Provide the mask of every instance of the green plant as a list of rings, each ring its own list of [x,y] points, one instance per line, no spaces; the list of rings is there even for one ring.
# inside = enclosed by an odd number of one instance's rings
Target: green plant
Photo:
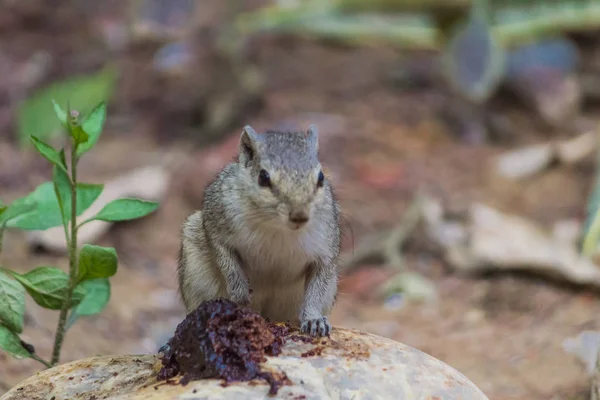
[[[32,192],[7,206],[0,203],[0,252],[5,228],[16,228],[26,230],[42,230],[62,225],[68,245],[69,264],[68,273],[56,267],[42,266],[21,274],[0,265],[0,348],[16,358],[33,358],[48,367],[56,365],[59,361],[63,342],[67,331],[79,317],[97,314],[104,309],[110,298],[110,277],[117,272],[117,255],[114,248],[86,244],[78,247],[77,233],[81,226],[93,220],[120,221],[140,218],[152,212],[158,207],[157,203],[134,199],[118,199],[108,204],[92,218],[78,222],[77,217],[90,207],[102,192],[104,185],[78,182],[77,165],[80,158],[96,144],[102,131],[106,115],[106,103],[102,102],[90,111],[86,118],[80,118],[78,112],[69,110],[65,111],[54,101],[54,112],[69,135],[69,148],[58,151],[34,135],[29,138],[39,153],[51,163],[53,168],[53,180],[40,185]],[[23,330],[26,292],[30,295],[40,307],[60,311],[51,360],[47,361],[36,355],[32,346],[23,342],[19,337]],[[69,165],[67,161],[67,150],[69,154]]]

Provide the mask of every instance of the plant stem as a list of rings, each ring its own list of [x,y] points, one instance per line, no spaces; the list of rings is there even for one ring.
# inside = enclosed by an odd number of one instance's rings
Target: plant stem
[[[31,354],[31,358],[39,362],[48,368],[51,368],[52,366],[51,364],[38,356],[34,354]]]
[[[76,146],[72,146],[71,153],[71,217],[70,221],[71,227],[71,232],[69,244],[69,284],[65,301],[61,307],[58,325],[55,337],[53,352],[50,364],[53,366],[59,362],[62,346],[66,331],[66,323],[68,312],[71,306],[72,296],[76,284],[77,270],[77,223],[76,219],[77,215],[77,193],[76,189],[77,185],[76,163],[77,161]]]

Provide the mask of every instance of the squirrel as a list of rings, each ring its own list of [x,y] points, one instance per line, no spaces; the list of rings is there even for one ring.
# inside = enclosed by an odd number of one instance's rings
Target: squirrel
[[[307,131],[293,132],[268,131],[259,134],[250,125],[243,128],[239,142],[239,153],[205,189],[201,209],[190,215],[183,224],[178,263],[179,292],[188,313],[205,301],[220,298],[227,298],[242,306],[248,306],[273,322],[299,321],[301,332],[316,336],[328,336],[332,328],[327,318],[337,297],[338,272],[337,265],[340,249],[340,219],[339,207],[330,182],[324,174],[318,156],[319,144],[317,127],[311,124]]]

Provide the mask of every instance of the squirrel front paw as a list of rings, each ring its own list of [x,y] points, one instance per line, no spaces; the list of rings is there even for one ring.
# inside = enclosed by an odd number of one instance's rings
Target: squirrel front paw
[[[311,319],[305,320],[301,322],[301,332],[310,334],[312,336],[329,336],[330,332],[332,328],[331,325],[326,317],[319,317],[321,318]]]

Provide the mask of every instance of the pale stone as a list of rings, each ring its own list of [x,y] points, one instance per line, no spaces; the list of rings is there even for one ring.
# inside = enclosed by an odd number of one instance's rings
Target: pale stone
[[[281,355],[268,358],[263,368],[273,371],[284,371],[293,384],[279,388],[275,399],[350,399],[487,400],[486,396],[461,373],[444,363],[420,351],[406,345],[374,335],[346,329],[335,328],[330,339],[322,339],[316,344],[308,344],[288,339]],[[158,355],[127,355],[98,357],[67,363],[39,373],[27,379],[3,396],[0,400],[64,400],[115,399],[124,400],[227,399],[266,399],[270,387],[263,381],[233,383],[225,386],[221,380],[210,379],[194,381],[185,386],[157,381],[156,376],[161,366]],[[302,357],[302,354],[315,348],[318,355]]]

